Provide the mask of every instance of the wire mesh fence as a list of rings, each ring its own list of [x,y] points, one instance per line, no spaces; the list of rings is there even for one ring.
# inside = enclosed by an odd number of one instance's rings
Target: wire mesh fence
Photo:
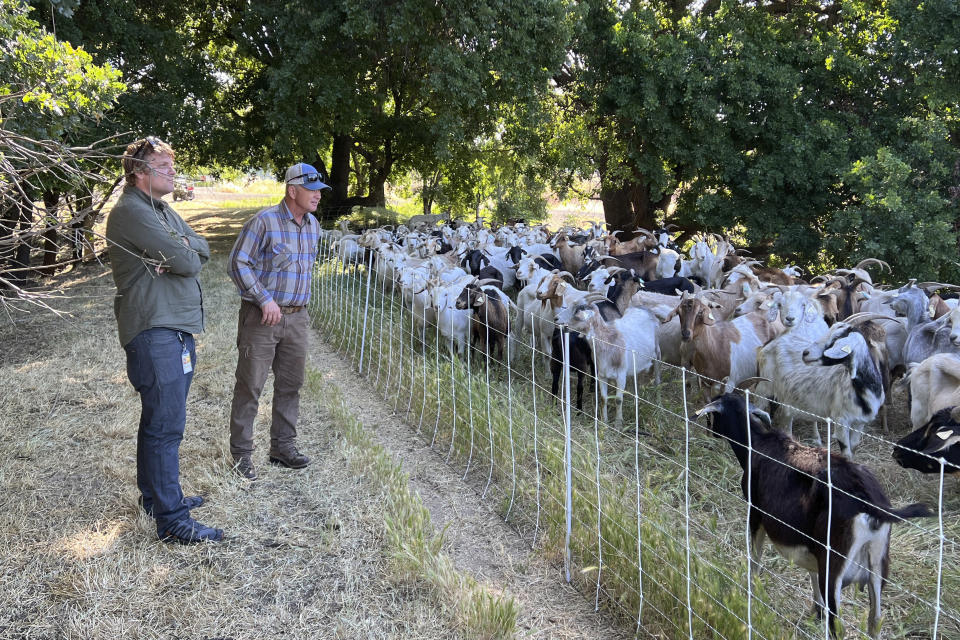
[[[890,462],[891,441],[868,426],[856,458],[875,473],[895,508],[924,501],[936,516],[901,520],[893,516],[888,575],[883,576],[887,524],[866,521],[866,529],[879,531],[880,544],[850,555],[852,527],[829,538],[816,530],[840,532],[852,495],[834,462],[821,474],[806,474],[810,486],[828,488],[816,525],[797,524],[810,505],[785,491],[782,504],[771,509],[752,500],[761,468],[785,464],[750,442],[752,430],[746,427],[746,465],[737,464],[736,447],[695,414],[707,403],[697,386],[712,384],[688,370],[657,361],[655,374],[627,377],[621,388],[608,388],[607,396],[622,395],[622,421],[603,409],[602,375],[593,375],[591,363],[573,362],[569,332],[557,332],[550,353],[545,351],[534,326],[518,332],[516,314],[511,312],[501,352],[492,343],[489,316],[455,308],[453,299],[440,299],[440,309],[425,303],[424,290],[403,292],[371,252],[352,260],[341,259],[339,246],[324,239],[313,281],[311,315],[324,338],[353,360],[358,370],[448,465],[458,469],[534,549],[563,566],[562,578],[577,585],[589,599],[635,627],[639,637],[692,638],[831,638],[829,616],[812,616],[817,590],[816,549],[823,549],[820,573],[841,575],[883,585],[883,626],[871,629],[871,589],[843,589],[839,610],[845,637],[960,638],[960,571],[957,560],[960,502],[955,482],[943,473],[920,476]],[[800,539],[796,549],[767,554],[758,565],[749,562],[764,540],[751,535],[748,515],[791,528]],[[822,417],[826,449],[839,426]],[[638,371],[637,353],[623,352],[627,368]],[[618,349],[593,339],[591,349]],[[578,403],[578,378],[583,382],[582,403]]]

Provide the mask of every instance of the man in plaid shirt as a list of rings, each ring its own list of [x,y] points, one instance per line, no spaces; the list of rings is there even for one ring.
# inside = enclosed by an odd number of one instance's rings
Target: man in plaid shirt
[[[309,301],[311,277],[319,240],[319,223],[312,214],[318,206],[322,190],[331,188],[322,182],[320,173],[309,164],[301,163],[290,167],[285,174],[285,196],[279,204],[260,211],[245,223],[230,254],[230,275],[241,295],[237,340],[239,354],[230,420],[230,448],[236,473],[251,481],[258,478],[251,458],[253,450],[253,423],[258,411],[259,398],[270,369],[274,374],[274,391],[270,435],[269,462],[298,470],[309,465],[310,459],[298,451],[296,444],[299,395],[304,379],[309,320],[306,306]]]

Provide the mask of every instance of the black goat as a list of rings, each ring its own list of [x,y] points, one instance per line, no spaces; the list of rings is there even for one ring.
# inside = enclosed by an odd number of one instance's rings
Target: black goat
[[[941,469],[940,459],[943,458],[943,470],[945,474],[960,474],[960,419],[960,407],[949,407],[936,412],[927,423],[898,441],[894,447],[893,457],[897,464],[905,468],[918,470],[923,473],[939,473]]]
[[[484,266],[490,265],[490,259],[482,250],[476,249],[468,251],[461,260],[460,264],[469,274],[477,275]]]
[[[506,255],[508,257],[509,261],[513,263],[513,265],[517,265],[523,257],[524,253],[525,253],[522,247],[518,246],[512,246],[507,250]]]
[[[558,258],[552,254],[540,254],[534,260],[535,264],[549,271],[555,270],[563,270],[562,264]]]
[[[870,636],[875,638],[879,630],[881,589],[888,575],[891,524],[905,519],[933,515],[925,504],[916,503],[894,511],[873,472],[837,454],[827,455],[827,449],[803,445],[784,433],[771,428],[768,414],[750,407],[749,419],[752,454],[747,452],[747,407],[743,396],[723,394],[699,411],[698,416],[712,414],[711,429],[714,436],[727,439],[744,472],[740,482],[743,493],[753,501],[747,506],[752,545],[752,562],[759,562],[765,538],[769,537],[782,553],[810,574],[817,615],[822,615],[825,593],[829,627],[833,638],[839,638],[838,609],[842,587],[848,584],[865,584],[869,591],[871,607],[868,618]],[[750,460],[750,486],[746,469]],[[831,549],[828,562],[827,543]],[[828,472],[832,487],[828,488]]]
[[[489,281],[488,283],[502,290],[504,287],[504,277],[500,270],[491,265],[483,267],[475,274],[480,281],[486,280]]]
[[[569,348],[570,370],[577,373],[577,384],[576,409],[582,411],[582,402],[585,374],[594,377],[594,367],[592,353],[589,342],[581,336],[579,332],[567,330],[569,334]],[[558,389],[563,367],[563,353],[561,329],[557,326],[554,330],[551,342],[552,352],[550,363],[550,369],[552,376],[551,393],[555,398],[559,398]]]
[[[486,353],[492,357],[494,347],[498,352],[497,358],[503,361],[503,349],[509,333],[510,321],[507,306],[500,297],[501,293],[495,289],[495,283],[481,281],[470,283],[462,290],[455,303],[456,308],[461,310],[472,309],[473,313],[471,323],[471,343],[481,341],[484,345]]]
[[[653,293],[657,293],[667,295],[677,295],[676,291],[695,293],[695,287],[692,281],[684,277],[677,276],[643,282],[641,290]]]

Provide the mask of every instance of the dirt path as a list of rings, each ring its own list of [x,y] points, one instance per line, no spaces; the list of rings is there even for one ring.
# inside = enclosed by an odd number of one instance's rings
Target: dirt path
[[[311,366],[322,372],[340,388],[350,409],[374,438],[398,460],[409,475],[411,488],[419,494],[438,530],[446,529],[445,551],[453,560],[458,570],[466,571],[495,592],[505,591],[514,596],[519,606],[517,634],[521,638],[547,638],[554,639],[595,638],[614,639],[632,637],[623,626],[614,623],[608,615],[594,612],[592,603],[564,582],[562,568],[551,565],[538,555],[494,511],[489,503],[483,503],[474,488],[461,479],[461,472],[445,464],[441,455],[429,447],[429,442],[417,435],[342,355],[315,333],[311,355]]]

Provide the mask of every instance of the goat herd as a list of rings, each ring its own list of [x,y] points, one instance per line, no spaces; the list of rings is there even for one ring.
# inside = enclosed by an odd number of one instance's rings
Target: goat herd
[[[879,416],[886,432],[892,381],[909,390],[911,433],[895,444],[893,458],[899,465],[925,473],[960,473],[960,313],[952,284],[909,282],[898,288],[876,287],[867,268],[890,269],[875,259],[803,281],[797,268],[775,269],[741,256],[728,240],[711,234],[694,238],[685,254],[672,242],[670,229],[641,230],[628,242],[594,222],[587,229],[565,228],[555,233],[519,222],[492,229],[480,224],[442,224],[430,217],[406,225],[350,233],[345,224],[327,233],[342,264],[368,263],[383,286],[398,287],[419,328],[435,325],[452,351],[462,354],[474,340],[496,361],[522,334],[551,369],[555,394],[563,360],[578,374],[576,407],[582,406],[583,375],[595,376],[604,421],[610,396],[615,400],[615,422],[622,422],[623,392],[629,379],[659,379],[662,363],[693,370],[705,404],[697,416],[710,416],[712,434],[727,439],[744,471],[741,487],[748,500],[752,559],[758,562],[766,536],[788,558],[810,574],[817,615],[826,607],[831,634],[839,634],[836,620],[841,588],[851,583],[866,585],[870,596],[869,634],[879,634],[881,588],[888,574],[891,523],[932,514],[922,503],[894,509],[871,470],[851,461],[865,428]],[[828,418],[838,425],[838,452],[825,449],[815,422],[813,446],[792,438],[792,421],[805,416]],[[733,390],[755,387],[749,404]]]

